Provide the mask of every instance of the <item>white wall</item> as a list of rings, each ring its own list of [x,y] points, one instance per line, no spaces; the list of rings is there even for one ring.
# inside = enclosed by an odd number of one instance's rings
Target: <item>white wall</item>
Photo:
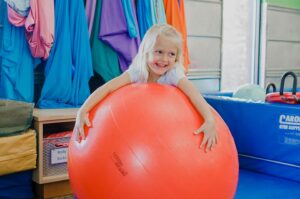
[[[255,56],[256,42],[255,37],[256,33],[255,31],[256,23],[257,5],[256,0],[223,0],[223,32],[222,55],[221,90],[233,90],[237,88],[237,87],[246,83],[256,83],[257,58]]]
[[[215,92],[220,90],[221,68],[221,57],[222,35],[222,0],[185,0],[185,7],[187,31],[187,39],[188,43],[190,60],[191,62],[189,66],[188,77],[201,92]]]

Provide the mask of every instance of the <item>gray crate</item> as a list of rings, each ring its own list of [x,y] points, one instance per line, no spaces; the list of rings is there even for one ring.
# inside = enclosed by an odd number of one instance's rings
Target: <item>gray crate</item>
[[[56,138],[44,138],[43,141],[43,171],[44,177],[60,175],[67,174],[68,171],[67,166],[67,158],[68,146],[70,138],[71,137],[58,137]]]

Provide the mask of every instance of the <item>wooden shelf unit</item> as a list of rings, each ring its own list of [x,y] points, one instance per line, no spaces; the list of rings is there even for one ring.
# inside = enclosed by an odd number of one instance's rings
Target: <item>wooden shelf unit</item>
[[[55,128],[56,125],[61,127],[62,126],[67,130],[72,130],[74,125],[75,120],[78,109],[76,108],[70,108],[66,109],[34,109],[33,116],[33,124],[35,129],[37,133],[38,145],[38,156],[37,167],[33,174],[33,181],[39,184],[43,184],[57,182],[69,180],[68,173],[60,175],[52,176],[44,176],[43,167],[43,155],[44,153],[43,148],[43,144],[44,132],[47,125]]]

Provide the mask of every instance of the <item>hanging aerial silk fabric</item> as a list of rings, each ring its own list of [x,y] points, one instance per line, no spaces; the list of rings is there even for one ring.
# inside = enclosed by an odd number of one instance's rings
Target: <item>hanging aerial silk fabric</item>
[[[28,41],[31,52],[34,57],[39,58],[47,59],[49,55],[54,39],[54,0],[31,0],[30,3],[31,8],[29,13],[26,19],[25,25],[26,31],[26,37]]]
[[[41,61],[38,59],[34,59],[31,54],[29,48],[28,44],[25,38],[25,27],[16,27],[10,24],[7,17],[7,8],[5,5],[1,13],[6,13],[2,16],[3,18],[3,23],[2,44],[0,48],[0,57],[1,61],[0,70],[0,98],[16,100],[30,102],[32,102],[34,97],[34,67]]]
[[[145,1],[138,0],[137,3],[137,14],[139,29],[141,38],[142,40],[144,36],[148,29],[154,24],[156,24],[157,19],[156,18],[155,12],[153,12],[154,8],[152,5],[153,5],[150,0],[143,0]]]
[[[129,35],[131,38],[135,38],[138,37],[138,30],[136,16],[134,14],[133,9],[132,0],[122,0],[122,6],[125,17],[126,18],[127,28]]]
[[[26,37],[33,57],[47,59],[53,43],[54,37],[54,0],[30,0],[30,11],[27,17],[22,16],[9,6],[7,6],[8,16],[9,22],[15,26],[20,27],[25,25],[26,31]]]
[[[22,16],[25,17],[27,16],[30,10],[30,0],[5,0],[3,1],[7,3],[7,6],[8,4],[10,8],[11,8],[16,12]]]
[[[92,75],[92,65],[88,34],[87,22],[84,9],[83,0],[55,0],[55,38],[54,43],[45,67],[45,79],[40,98],[38,102],[38,107],[43,108],[52,108],[77,107],[83,104],[83,103],[90,94],[88,82]]]
[[[104,81],[108,81],[120,75],[121,73],[119,66],[117,53],[108,45],[98,39],[98,36],[100,25],[99,26],[100,21],[102,6],[102,0],[97,0],[93,26],[91,35],[90,39],[92,52],[92,56],[93,66],[96,73],[100,75],[103,79]],[[92,0],[88,0],[86,1],[90,1]]]
[[[158,24],[165,24],[167,23],[166,18],[164,5],[163,0],[157,0],[153,1],[155,2],[156,11],[157,21]]]
[[[122,71],[125,71],[131,63],[133,59],[137,53],[140,41],[139,36],[135,38],[131,38],[129,35],[125,15],[122,6],[121,0],[116,1],[113,3],[111,3],[111,0],[102,0],[102,8],[100,25],[99,38],[103,41],[108,44],[117,52],[120,65]],[[132,11],[136,17],[134,6],[134,0],[126,2],[128,3],[132,3]]]
[[[4,15],[6,14],[5,11],[6,4],[2,1],[0,1],[0,47],[2,46],[2,42],[3,38],[2,40],[3,32],[3,25],[4,27],[3,23]],[[0,67],[2,62],[1,54],[0,57]],[[0,83],[1,81],[1,69],[0,71]]]
[[[9,22],[13,25],[17,27],[19,27],[24,26],[26,21],[26,17],[23,16],[19,14],[9,6],[7,6],[7,13]]]
[[[89,37],[91,35],[94,19],[96,6],[97,4],[97,0],[87,0],[85,6],[87,20],[88,26]]]
[[[173,26],[182,34],[183,44],[183,45],[184,65],[187,73],[189,63],[190,63],[188,50],[187,43],[187,37],[186,24],[184,6],[184,0],[178,0],[180,1],[172,0],[164,0],[165,11],[166,13],[167,23]]]
[[[150,27],[155,24],[164,24],[166,23],[166,19],[164,5],[162,1],[163,0],[138,0],[137,3],[137,12],[138,22],[140,33],[141,38],[143,38],[145,34]]]

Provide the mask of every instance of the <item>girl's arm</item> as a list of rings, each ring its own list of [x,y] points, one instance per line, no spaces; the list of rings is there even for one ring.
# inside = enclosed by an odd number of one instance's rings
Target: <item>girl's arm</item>
[[[198,134],[202,132],[204,133],[203,141],[201,143],[200,147],[203,148],[206,144],[206,148],[205,151],[207,151],[207,149],[211,150],[217,143],[217,139],[218,139],[216,130],[215,125],[215,120],[213,115],[208,104],[194,85],[185,77],[181,79],[180,79],[178,83],[177,87],[185,93],[191,101],[200,114],[201,114],[205,121],[200,128],[195,131],[195,134]]]
[[[81,107],[77,113],[77,115],[74,129],[75,137],[78,141],[80,137],[85,140],[84,130],[83,129],[84,125],[90,126],[90,122],[88,116],[89,111],[99,102],[110,93],[127,84],[131,83],[130,77],[128,73],[126,72],[111,80],[95,90],[87,99]]]

